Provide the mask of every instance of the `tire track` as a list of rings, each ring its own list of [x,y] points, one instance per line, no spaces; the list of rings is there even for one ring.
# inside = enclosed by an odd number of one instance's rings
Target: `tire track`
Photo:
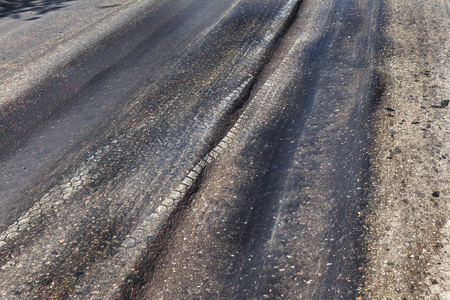
[[[207,172],[198,189],[168,235],[162,241],[161,254],[156,261],[146,262],[151,274],[144,281],[145,285],[134,298],[165,299],[327,299],[357,297],[359,293],[362,231],[359,217],[365,202],[367,183],[366,137],[367,131],[364,125],[373,98],[376,28],[380,1],[307,1],[301,5],[300,14],[280,51],[284,53],[268,64],[268,69],[237,124],[243,123],[235,133],[235,140]]]
[[[176,178],[183,174],[170,174],[170,169],[159,171],[155,178],[148,178],[145,168],[138,169],[137,165],[145,159],[133,161],[132,153],[164,149],[165,143],[163,139],[156,137],[146,141],[150,134],[148,130],[157,123],[164,129],[167,123],[140,111],[151,99],[146,99],[153,91],[150,87],[141,92],[133,106],[119,113],[135,117],[130,125],[121,117],[119,133],[108,134],[98,146],[93,145],[87,154],[82,153],[73,158],[72,172],[63,172],[62,180],[38,197],[38,201],[5,231],[1,236],[2,267],[0,285],[3,298],[61,297],[82,298],[114,297],[127,283],[149,246],[154,240],[154,232],[164,225],[170,212],[177,204],[174,197],[186,189],[205,162],[213,159],[232,133],[226,134],[220,126],[223,118],[228,118],[242,102],[255,80],[253,76],[244,74],[257,72],[264,65],[263,61],[296,5],[296,1],[288,1],[276,16],[270,8],[261,11],[272,19],[260,26],[266,28],[260,39],[247,44],[235,54],[233,61],[240,65],[223,68],[217,78],[226,78],[232,82],[238,81],[230,73],[238,73],[237,78],[243,78],[240,85],[224,98],[212,103],[213,110],[203,117],[198,111],[195,116],[197,122],[205,121],[208,126],[191,139],[213,136],[213,146],[216,142],[214,135],[227,134],[221,144],[194,167],[176,191],[172,191],[172,196],[164,200],[156,198],[161,195],[170,195],[161,187],[150,187],[145,186],[164,178]],[[208,93],[215,93],[207,88],[200,94],[194,93],[188,97],[198,98],[198,104],[185,105],[189,110],[194,109]],[[202,152],[197,149],[188,149],[178,152],[183,159],[188,160],[196,155],[185,151]],[[184,102],[180,95],[163,104],[165,108]],[[220,93],[225,93],[227,84],[213,81],[210,88],[217,88]],[[216,36],[220,29],[212,27],[210,32],[204,32],[204,39]],[[140,148],[136,140],[143,145],[154,140],[156,146]],[[176,158],[169,155],[160,159],[169,163]],[[160,195],[148,196],[150,189],[159,190]],[[216,23],[218,28],[228,21],[226,14],[222,22]],[[134,173],[133,177],[125,174],[129,169]],[[239,9],[227,12],[234,16]],[[203,43],[191,46],[202,49]],[[196,61],[188,56],[184,62]],[[146,216],[155,217],[150,223]],[[60,167],[67,170],[67,164]],[[175,78],[165,79],[170,82]],[[124,224],[131,224],[127,229]],[[187,160],[184,165],[191,164]]]

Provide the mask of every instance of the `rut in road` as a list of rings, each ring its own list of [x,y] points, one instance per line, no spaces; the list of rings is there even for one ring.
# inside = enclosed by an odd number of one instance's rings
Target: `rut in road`
[[[367,124],[371,109],[379,96],[375,68],[377,44],[378,16],[382,1],[323,1],[316,3],[306,1],[284,39],[278,53],[266,68],[259,85],[254,90],[248,105],[232,130],[233,140],[215,163],[208,168],[196,192],[161,238],[160,249],[163,254],[146,262],[141,268],[146,275],[133,286],[134,298],[164,299],[191,298],[240,299],[244,298],[323,299],[357,297],[361,283],[361,270],[363,254],[361,214],[365,205],[368,183],[367,135],[370,129]]]
[[[221,136],[223,124],[228,122],[248,91],[282,29],[298,5],[298,1],[292,0],[283,3],[271,0],[255,3],[249,0],[223,1],[186,1],[164,1],[156,8],[124,30],[137,39],[125,55],[92,78],[77,97],[70,98],[71,104],[51,116],[25,135],[22,143],[11,147],[1,162],[6,180],[1,182],[0,190],[7,190],[2,199],[0,245],[0,297],[29,299],[37,295],[41,297],[94,299],[115,297],[122,292],[127,293],[128,282],[141,275],[135,269],[152,243],[159,227],[175,204],[163,202],[186,176],[186,172],[210,150]],[[103,62],[94,60],[93,69],[102,68]],[[113,38],[112,46],[127,47],[120,44]],[[153,32],[145,32],[154,25]],[[77,89],[79,82],[75,82],[73,88]],[[172,11],[174,5],[180,10]]]

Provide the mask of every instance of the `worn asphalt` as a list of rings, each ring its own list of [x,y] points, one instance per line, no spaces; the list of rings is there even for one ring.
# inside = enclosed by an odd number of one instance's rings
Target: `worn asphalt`
[[[449,299],[450,273],[449,191],[450,179],[448,101],[449,97],[450,1],[350,0],[285,1],[217,0],[88,1],[80,0],[51,1],[35,0],[0,4],[0,282],[0,299]]]

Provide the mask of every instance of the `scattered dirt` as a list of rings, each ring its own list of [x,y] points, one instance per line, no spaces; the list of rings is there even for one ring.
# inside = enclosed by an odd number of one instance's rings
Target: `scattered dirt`
[[[368,299],[450,299],[450,213],[450,142],[448,138],[450,131],[450,109],[447,104],[450,97],[450,12],[448,0],[434,1],[420,1],[386,0],[385,23],[382,33],[387,43],[380,60],[379,73],[384,89],[376,112],[372,138],[373,150],[371,154],[372,192],[366,214],[367,236],[367,262],[363,291]]]

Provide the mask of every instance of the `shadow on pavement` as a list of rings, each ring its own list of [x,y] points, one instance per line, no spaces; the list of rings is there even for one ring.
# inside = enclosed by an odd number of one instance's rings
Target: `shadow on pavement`
[[[62,8],[67,7],[67,3],[75,1],[76,0],[10,0],[6,1],[0,0],[0,18],[10,17],[11,18],[18,19],[22,18],[22,14],[29,12],[34,12],[34,15],[32,16],[27,15],[28,18],[23,20],[31,21],[32,20],[38,19],[45,14]]]

